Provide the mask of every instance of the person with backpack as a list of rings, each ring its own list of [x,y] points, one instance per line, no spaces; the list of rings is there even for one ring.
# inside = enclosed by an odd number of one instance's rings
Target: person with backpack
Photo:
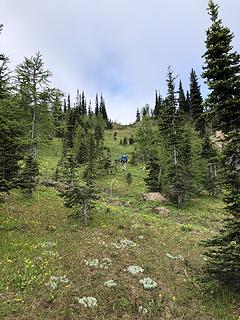
[[[128,160],[128,155],[122,155],[120,159],[120,161],[122,165],[122,171],[126,171],[126,167]]]

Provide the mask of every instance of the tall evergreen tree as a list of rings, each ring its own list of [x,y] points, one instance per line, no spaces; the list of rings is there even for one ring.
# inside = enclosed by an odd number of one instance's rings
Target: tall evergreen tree
[[[188,113],[187,106],[187,104],[185,94],[182,86],[182,82],[180,80],[179,84],[178,99],[179,110],[183,111],[184,113]]]
[[[96,94],[95,107],[95,115],[98,116],[99,114],[99,105],[98,94]]]
[[[196,126],[196,129],[201,132],[202,132],[201,122],[200,118],[201,119],[203,112],[203,101],[200,89],[200,86],[198,82],[198,78],[195,71],[192,68],[190,76],[190,113],[193,120]]]
[[[189,140],[185,139],[184,134],[184,121],[183,113],[177,111],[177,100],[175,94],[175,79],[172,71],[169,66],[167,76],[167,83],[168,89],[167,96],[165,100],[165,104],[163,110],[162,108],[161,116],[159,120],[160,127],[160,131],[164,137],[167,150],[169,154],[168,173],[168,192],[170,199],[174,202],[180,207],[186,200],[189,193],[190,178],[189,169],[186,162],[187,157],[186,152],[189,148]]]
[[[67,99],[67,110],[70,110],[71,108],[71,101],[70,94],[68,94]]]
[[[147,172],[147,177],[144,179],[146,184],[149,191],[150,192],[160,192],[162,191],[161,170],[160,160],[159,157],[155,156],[152,156],[149,160],[146,167],[148,174]]]
[[[81,100],[82,98],[81,107],[81,112],[82,110],[81,114],[83,115],[86,115],[87,113],[87,108],[85,95],[84,91],[82,91]]]
[[[158,91],[156,89],[155,96],[155,106],[153,112],[154,117],[158,117],[159,116],[162,104],[162,99],[160,93],[156,92]]]
[[[136,116],[136,122],[140,122],[141,121],[140,112],[138,108],[137,107]]]
[[[0,52],[0,192],[7,192],[18,185],[18,178],[20,170],[19,162],[23,157],[23,151],[21,147],[24,133],[23,127],[21,119],[22,115],[21,111],[19,107],[17,97],[11,92],[10,77],[10,72],[8,66],[7,67],[8,60],[4,54]],[[3,26],[0,24],[0,34]]]
[[[49,90],[49,79],[51,75],[50,71],[44,69],[44,64],[40,53],[37,53],[36,56],[29,58],[25,58],[24,62],[18,65],[16,69],[16,75],[20,94],[24,100],[28,102],[27,108],[31,111],[30,146],[29,153],[32,159],[36,161],[37,151],[37,123],[39,115],[44,106],[46,106],[46,101],[50,101]]]
[[[228,215],[219,234],[212,239],[206,242],[206,246],[209,247],[207,254],[208,260],[206,266],[206,270],[211,277],[233,288],[240,289],[240,194],[240,120],[240,55],[232,50],[231,42],[234,36],[230,30],[222,25],[222,21],[218,17],[218,12],[219,6],[210,0],[208,8],[212,23],[207,31],[206,50],[204,55],[205,63],[203,76],[207,81],[210,91],[208,102],[210,104],[214,118],[214,128],[223,131],[226,141],[226,145],[223,154],[223,160],[225,195],[226,210]]]

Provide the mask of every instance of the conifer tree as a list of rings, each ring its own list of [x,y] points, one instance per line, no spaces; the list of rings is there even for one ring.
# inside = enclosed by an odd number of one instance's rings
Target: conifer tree
[[[190,76],[190,113],[193,120],[195,124],[197,131],[202,132],[205,130],[201,126],[201,120],[203,112],[203,101],[202,96],[200,90],[200,86],[198,83],[198,79],[195,71],[192,68]]]
[[[158,117],[159,116],[162,105],[162,99],[160,93],[156,92],[158,91],[156,89],[155,96],[155,106],[153,112],[154,117]]]
[[[136,122],[140,122],[141,121],[140,112],[138,108],[137,107],[136,118]]]
[[[19,113],[19,109],[13,97],[8,97],[10,98],[0,99],[0,192],[7,192],[11,189],[18,186],[18,177],[20,169],[19,164],[19,160],[23,159],[23,152],[21,149],[21,140],[23,137],[24,132],[19,119],[20,115]]]
[[[180,80],[179,84],[178,99],[179,110],[187,114],[188,110],[187,109],[187,104],[185,94],[182,86],[182,82]]]
[[[172,70],[168,68],[167,79],[168,92],[164,103],[165,105],[161,113],[161,116],[159,120],[160,127],[160,131],[164,137],[167,150],[169,154],[168,173],[168,193],[171,200],[181,207],[189,194],[190,177],[189,168],[187,165],[186,160],[189,156],[185,154],[189,147],[189,139],[184,139],[184,127],[185,119],[182,112],[177,110],[176,106],[177,104],[177,100],[175,96],[175,79]]]
[[[219,155],[217,150],[214,146],[210,139],[210,135],[206,133],[203,139],[202,150],[202,155],[203,159],[205,159],[208,170],[206,174],[205,183],[205,189],[208,190],[210,195],[212,196],[216,196],[219,192],[219,176],[217,170],[218,172],[219,159]]]
[[[149,160],[146,168],[148,173],[146,178],[144,179],[147,186],[149,192],[161,192],[162,190],[161,171],[160,159],[156,156],[152,156]]]
[[[61,99],[63,95],[63,94],[60,90],[56,89],[55,89],[51,91],[52,105],[51,109],[51,113],[54,129],[54,133],[56,137],[63,138],[64,134],[64,115],[62,109],[62,103]]]
[[[12,93],[10,84],[11,78],[10,72],[7,64],[9,60],[2,52],[0,55],[0,192],[7,192],[11,189],[18,186],[18,178],[20,169],[19,162],[23,157],[23,151],[21,147],[24,133],[22,122],[20,120],[22,115],[19,107],[17,97]],[[0,35],[3,26],[0,23]]]
[[[99,107],[98,94],[96,94],[95,107],[95,116],[98,116],[99,114]]]
[[[67,108],[66,99],[64,99],[63,104],[63,110],[64,114],[66,114]]]
[[[87,226],[89,222],[90,213],[91,213],[94,207],[93,203],[96,198],[96,196],[93,181],[93,175],[85,175],[86,184],[81,186],[77,180],[76,171],[76,164],[72,154],[68,154],[67,158],[65,162],[66,175],[67,179],[66,183],[68,188],[59,195],[64,199],[64,203],[66,207],[73,208],[75,212],[71,215],[76,218],[82,217],[85,226]]]
[[[222,21],[218,17],[218,12],[219,6],[210,0],[208,9],[212,23],[207,31],[206,50],[204,55],[205,63],[203,76],[207,81],[210,91],[208,101],[214,116],[214,128],[223,131],[226,142],[223,154],[223,175],[225,194],[224,200],[226,205],[226,211],[228,215],[223,224],[223,226],[218,235],[206,242],[206,246],[210,248],[206,254],[208,258],[206,269],[208,275],[222,283],[238,290],[240,289],[240,206],[240,145],[240,88],[240,55],[232,50],[231,42],[234,36],[230,30],[222,25]]]
[[[70,94],[68,94],[67,99],[67,110],[70,110],[71,108],[71,101]]]
[[[87,108],[85,95],[84,91],[82,91],[81,100],[81,113],[82,115],[86,115],[87,113]]]
[[[31,159],[36,160],[37,152],[37,123],[39,115],[41,111],[46,104],[46,101],[50,101],[49,90],[49,79],[51,75],[50,71],[44,69],[44,64],[40,53],[35,54],[37,55],[30,58],[25,58],[24,62],[20,64],[16,67],[16,75],[20,94],[24,100],[28,102],[27,108],[29,108],[31,115],[30,143],[29,155]]]

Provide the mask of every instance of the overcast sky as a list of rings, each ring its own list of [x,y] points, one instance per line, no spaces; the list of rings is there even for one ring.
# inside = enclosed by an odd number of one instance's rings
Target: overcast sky
[[[155,89],[159,89],[163,95],[167,92],[165,81],[167,68],[170,64],[174,73],[183,82],[184,90],[188,89],[190,71],[192,66],[200,76],[203,62],[201,57],[205,50],[204,46],[205,32],[210,24],[210,20],[206,10],[208,0],[66,0],[0,0],[0,23],[4,23],[4,29],[0,39],[0,50],[10,57],[13,66],[22,62],[25,56],[30,57],[38,51],[42,53],[46,68],[50,69],[53,74],[52,81],[53,85],[68,93],[75,99],[77,89],[85,90],[87,97],[95,101],[95,92],[102,92],[105,99],[108,113],[112,119],[126,123],[135,121],[136,109],[148,103],[153,107],[154,103]],[[235,50],[240,51],[240,0],[217,0],[220,7],[220,15],[225,26],[229,26],[236,36],[233,43]],[[205,85],[201,82],[203,96],[207,95]]]

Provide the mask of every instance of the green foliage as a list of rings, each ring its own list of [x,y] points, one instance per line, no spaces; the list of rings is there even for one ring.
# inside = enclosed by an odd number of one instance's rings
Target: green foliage
[[[36,160],[36,159],[33,158],[32,155],[28,155],[26,159],[25,158],[25,163],[23,168],[20,174],[18,185],[28,196],[31,196],[33,192],[36,188],[37,182],[37,178],[36,178],[39,172],[38,164]]]
[[[124,137],[123,141],[123,145],[127,145],[128,143],[128,141],[126,137]]]
[[[239,130],[240,110],[239,106],[240,98],[240,55],[235,52],[231,52],[232,48],[231,43],[233,35],[228,28],[222,26],[222,22],[218,17],[218,6],[211,1],[208,9],[211,17],[212,23],[211,27],[207,30],[207,37],[206,44],[207,50],[204,56],[206,65],[204,69],[203,77],[207,79],[210,91],[208,101],[212,109],[214,116],[214,127],[223,131],[225,135],[226,142],[223,154],[223,181],[225,189],[225,196],[226,210],[229,216],[225,220],[223,226],[218,235],[206,242],[206,246],[210,249],[205,253],[208,258],[205,269],[210,277],[232,288],[240,290],[240,263],[239,259],[240,253],[240,193],[240,134]]]
[[[40,52],[30,58],[25,58],[24,62],[20,64],[16,67],[16,71],[17,87],[21,106],[25,108],[26,114],[30,119],[31,127],[29,135],[30,141],[29,152],[34,160],[37,155],[37,140],[39,132],[39,127],[36,126],[40,123],[44,123],[44,121],[40,121],[40,117],[42,117],[44,113],[48,119],[48,104],[51,100],[51,90],[49,90],[49,79],[51,75],[50,71],[44,69],[44,63],[42,59]]]
[[[149,160],[146,167],[148,174],[147,172],[147,177],[144,179],[148,189],[151,192],[161,192],[162,190],[162,177],[160,160],[159,158],[155,156],[154,158],[154,156],[149,159]]]
[[[140,112],[138,108],[137,107],[136,116],[136,122],[140,122],[141,120]]]
[[[129,171],[126,176],[126,182],[128,183],[129,187],[133,182],[133,180],[132,175]]]
[[[80,185],[77,180],[76,173],[76,163],[74,162],[73,155],[69,154],[65,162],[65,170],[66,182],[67,186],[65,190],[59,194],[64,199],[64,203],[66,207],[74,209],[74,213],[71,215],[77,218],[82,217],[86,227],[88,224],[90,212],[94,209],[93,201],[96,197],[94,186],[94,172],[90,163],[85,172],[84,178],[86,182],[86,185]]]
[[[202,115],[203,113],[203,101],[200,90],[200,86],[198,83],[198,79],[195,71],[192,68],[190,76],[190,98],[189,102],[190,106],[190,113],[191,117],[195,124],[197,130],[200,134],[204,134],[205,130],[205,127]]]
[[[222,25],[222,21],[218,17],[218,10],[219,6],[210,1],[208,10],[212,21],[212,24],[207,31],[206,47],[206,51],[204,55],[205,63],[202,76],[206,79],[210,92],[207,101],[209,108],[211,108],[211,113],[213,120],[213,126],[215,130],[222,130],[225,134],[239,127],[240,119],[240,110],[239,106],[240,102],[240,83],[239,79],[240,67],[240,55],[236,52],[232,51],[232,41],[234,36],[230,29]]]
[[[19,160],[23,158],[23,153],[21,147],[21,140],[23,137],[23,129],[19,120],[19,117],[21,114],[15,100],[12,98],[7,98],[9,99],[0,100],[0,191],[7,191],[17,186],[18,175],[20,169],[19,164]]]

